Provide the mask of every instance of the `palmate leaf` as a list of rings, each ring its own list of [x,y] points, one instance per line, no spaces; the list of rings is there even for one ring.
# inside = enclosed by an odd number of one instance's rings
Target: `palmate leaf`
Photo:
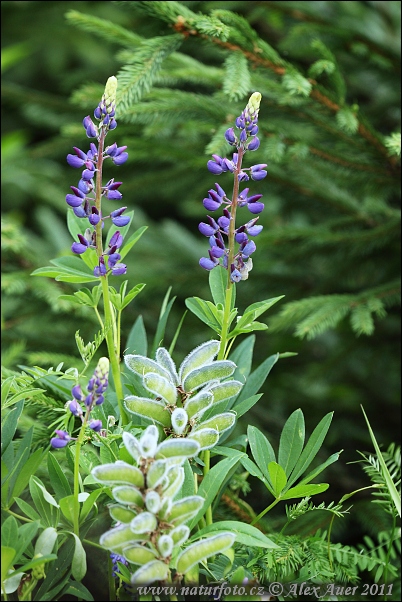
[[[31,275],[49,277],[53,278],[57,281],[76,283],[94,282],[99,280],[93,273],[90,268],[86,266],[80,258],[68,256],[49,261],[56,267],[48,266],[34,270]]]

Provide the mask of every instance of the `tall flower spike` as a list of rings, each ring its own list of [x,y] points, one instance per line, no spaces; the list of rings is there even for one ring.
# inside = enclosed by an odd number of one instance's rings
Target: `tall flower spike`
[[[122,257],[116,252],[121,243],[112,250],[113,245],[109,245],[109,249],[103,251],[101,230],[106,219],[110,219],[115,226],[122,227],[129,225],[131,217],[123,214],[127,207],[123,207],[113,210],[107,215],[101,210],[101,201],[102,197],[112,201],[119,201],[123,198],[121,192],[117,190],[123,182],[115,182],[113,177],[105,186],[98,182],[101,173],[104,160],[109,159],[116,165],[121,165],[128,160],[127,146],[118,147],[115,142],[109,146],[105,147],[105,138],[109,131],[118,127],[115,118],[117,81],[116,77],[112,76],[107,81],[102,98],[94,112],[95,119],[100,123],[96,126],[89,115],[82,120],[87,136],[91,138],[97,138],[98,146],[93,142],[90,143],[90,149],[86,152],[74,146],[75,154],[67,154],[67,163],[72,167],[82,169],[81,177],[77,186],[71,186],[72,193],[66,195],[66,203],[70,206],[77,218],[87,218],[92,228],[88,236],[87,231],[84,236],[78,233],[78,240],[73,243],[71,250],[76,254],[84,254],[88,248],[96,249],[98,257],[98,264],[94,269],[94,276],[101,278],[109,274],[116,275],[126,274],[126,264],[116,263]]]
[[[258,118],[261,100],[260,92],[253,92],[245,108],[235,121],[235,128],[231,127],[225,131],[225,140],[238,151],[233,153],[232,160],[215,154],[207,164],[208,170],[216,176],[226,172],[234,174],[235,182],[233,199],[229,200],[220,186],[216,183],[217,193],[212,189],[208,191],[208,197],[203,199],[203,205],[209,211],[214,212],[223,207],[223,215],[217,219],[207,216],[209,224],[204,222],[199,223],[199,229],[201,233],[209,238],[210,248],[208,252],[209,257],[202,257],[199,262],[201,267],[209,271],[220,265],[229,271],[231,283],[247,279],[252,267],[252,261],[250,256],[256,249],[255,243],[249,240],[248,236],[257,236],[262,230],[262,226],[255,226],[258,217],[237,228],[232,222],[236,213],[237,208],[246,207],[254,215],[263,212],[264,204],[259,200],[263,197],[260,193],[248,197],[249,187],[238,193],[239,182],[251,180],[259,181],[267,176],[266,164],[259,164],[246,168],[242,167],[243,156],[248,151],[256,151],[260,145],[260,141],[257,136],[258,130]],[[228,240],[227,247],[224,242],[224,235]],[[236,251],[235,244],[239,245]]]

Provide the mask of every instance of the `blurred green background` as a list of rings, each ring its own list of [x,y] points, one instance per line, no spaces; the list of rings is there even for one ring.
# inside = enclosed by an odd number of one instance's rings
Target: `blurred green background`
[[[322,106],[298,103],[296,97],[282,97],[275,77],[251,68],[251,83],[263,92],[261,148],[252,156],[252,163],[268,162],[269,175],[263,182],[250,184],[251,192],[264,194],[265,210],[260,219],[265,231],[259,236],[250,279],[238,286],[237,303],[241,311],[250,303],[284,294],[285,298],[264,319],[272,329],[256,334],[255,367],[272,353],[291,351],[299,355],[278,361],[263,388],[264,396],[237,428],[240,435],[250,423],[260,427],[276,445],[282,426],[292,410],[303,408],[308,434],[328,410],[336,412],[322,457],[344,448],[341,460],[328,471],[328,498],[337,500],[345,493],[369,483],[358,466],[346,464],[359,459],[356,449],[372,451],[360,406],[364,406],[379,441],[386,446],[400,437],[400,313],[394,301],[399,288],[382,295],[392,301],[373,313],[372,335],[353,330],[348,314],[329,327],[311,337],[294,336],[298,321],[295,313],[287,329],[278,318],[283,304],[319,296],[353,294],[394,281],[399,275],[398,161],[385,158],[355,132],[353,123],[343,123]],[[77,331],[89,342],[99,327],[91,312],[57,298],[79,288],[30,275],[34,269],[47,265],[50,259],[70,253],[71,238],[66,227],[66,195],[78,176],[64,159],[74,146],[87,148],[81,120],[97,106],[81,89],[102,90],[106,80],[130,60],[130,42],[119,45],[79,26],[65,15],[72,10],[106,20],[144,38],[172,34],[169,24],[126,5],[143,3],[107,2],[6,2],[2,2],[2,327],[3,365],[9,368],[32,364],[48,367],[66,358],[79,365],[73,334]],[[197,62],[180,69],[168,60],[148,98],[150,102],[167,88],[197,95],[211,110],[192,114],[183,106],[172,118],[155,109],[151,120],[144,112],[119,121],[113,136],[118,145],[128,145],[129,161],[119,168],[109,168],[107,175],[121,181],[124,204],[135,211],[134,226],[149,225],[148,230],[127,258],[129,286],[144,281],[146,289],[124,312],[122,345],[140,313],[152,338],[164,295],[170,286],[176,299],[168,325],[165,344],[169,345],[185,308],[185,298],[194,295],[209,299],[208,274],[197,265],[208,244],[198,232],[198,223],[206,218],[202,200],[217,179],[205,169],[214,136],[244,108],[248,96],[225,100],[221,93],[227,54],[214,43],[189,36],[179,52]],[[189,9],[205,13],[222,8],[243,15],[254,30],[284,58],[306,74],[317,57],[311,49],[311,40],[318,36],[330,48],[343,75],[348,106],[356,107],[380,137],[400,131],[400,2],[242,2],[182,2]],[[175,349],[178,363],[195,345],[213,336],[206,326],[188,313]],[[258,510],[266,505],[255,482],[250,500]],[[218,183],[230,190],[230,181],[224,174]],[[356,504],[368,501],[367,493]]]

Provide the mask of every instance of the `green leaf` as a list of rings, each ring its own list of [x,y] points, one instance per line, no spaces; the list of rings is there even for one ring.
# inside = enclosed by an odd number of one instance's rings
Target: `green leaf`
[[[363,407],[362,406],[362,411],[368,427],[369,433],[379,461],[384,479],[386,483],[387,487],[399,516],[401,516],[401,497],[394,483],[377,442],[375,436]]]
[[[15,498],[15,502],[26,516],[35,521],[37,520],[39,521],[41,517],[40,516],[29,504],[22,499],[19,498]]]
[[[262,394],[255,395],[238,403],[235,403],[233,407],[232,405],[232,410],[236,411],[237,419],[241,417],[243,415],[256,404],[263,394],[261,393]]]
[[[290,489],[285,493],[281,496],[281,500],[296,498],[302,498],[312,496],[321,493],[325,491],[329,488],[329,484],[324,483],[322,484],[318,484],[298,485]]]
[[[235,403],[239,403],[244,400],[256,394],[265,381],[270,371],[277,361],[278,361],[279,355],[278,353],[269,357],[255,370],[248,376],[247,380],[238,397]]]
[[[16,478],[14,485],[10,494],[10,499],[17,497],[23,492],[27,485],[31,476],[36,472],[42,461],[44,454],[42,449],[37,449],[34,453],[30,455],[26,462],[24,462],[22,467],[18,474],[18,478]]]
[[[212,503],[221,487],[221,486],[230,470],[237,465],[241,458],[245,457],[245,454],[241,452],[237,452],[236,454],[221,461],[212,468],[203,479],[197,494],[204,498],[204,503],[199,511],[192,521],[191,520],[190,528],[194,527],[205,513],[207,508],[212,505]]]
[[[333,463],[339,459],[340,453],[344,450],[340,450],[342,451],[332,454],[324,463],[321,464],[312,471],[304,478],[299,482],[299,485],[306,484],[308,483],[321,473],[325,468]]]
[[[255,335],[250,335],[243,340],[229,356],[229,359],[235,363],[237,367],[233,377],[236,380],[245,383],[250,373],[251,369],[253,354],[253,350],[256,338]]]
[[[147,338],[142,316],[140,315],[135,322],[129,333],[126,346],[125,353],[135,354],[145,356],[147,356]]]
[[[48,492],[40,480],[36,476],[31,476],[29,486],[31,496],[37,510],[44,522],[44,526],[49,527],[57,527],[59,516],[58,504]]]
[[[214,269],[209,272],[209,285],[212,297],[215,305],[221,304],[224,308],[226,300],[227,276],[227,272],[224,268],[218,267],[218,269]],[[231,289],[230,306],[232,310],[234,307],[236,292],[236,287],[232,285]]]
[[[258,478],[263,482],[266,483],[266,478],[262,472],[259,468],[250,458],[246,457],[245,457],[241,459],[241,463],[246,470],[249,474]],[[271,485],[269,490],[273,492]]]
[[[2,584],[8,576],[8,570],[12,567],[13,561],[16,555],[16,550],[11,547],[1,545],[1,578]]]
[[[303,448],[305,435],[304,417],[301,410],[299,409],[293,412],[286,422],[281,434],[278,455],[278,461],[285,471],[286,475],[289,476],[296,463],[299,458]]]
[[[275,453],[270,443],[263,433],[256,427],[250,425],[248,428],[247,433],[251,450],[252,453],[257,465],[270,485],[272,486],[270,476],[268,469],[268,463],[276,461]]]
[[[73,578],[77,581],[81,581],[84,577],[87,571],[86,554],[81,542],[81,541],[77,535],[71,532],[69,533],[74,536],[75,542],[75,548],[71,566]]]
[[[69,495],[64,497],[59,500],[59,505],[62,513],[69,523],[74,524],[75,506],[75,495]]]
[[[106,240],[105,248],[108,246],[111,238],[115,232],[119,231],[122,237],[124,238],[129,230],[134,215],[134,211],[132,210],[124,214],[129,217],[130,217],[130,222],[123,227],[119,227],[114,225],[114,224],[110,227],[107,235]],[[122,253],[119,251],[120,255],[123,257]],[[133,236],[138,232],[139,231],[136,231]]]
[[[123,309],[128,306],[135,297],[144,289],[146,285],[142,283],[135,285],[126,295],[123,300],[122,304],[121,309]]]
[[[236,535],[236,542],[250,547],[271,548],[277,548],[278,546],[267,537],[257,528],[243,522],[227,520],[228,521],[220,521],[202,529],[192,536],[189,541],[194,541],[211,533],[226,531],[230,531]]]
[[[168,302],[169,297],[171,289],[171,286],[167,292],[163,301],[155,335],[153,343],[151,352],[151,356],[154,357],[158,347],[162,346],[167,322],[170,312],[176,297],[174,297]]]
[[[188,309],[198,317],[201,321],[205,323],[214,330],[219,333],[221,332],[221,325],[219,321],[215,315],[216,309],[213,304],[202,299],[197,297],[194,297],[185,299],[185,303]]]
[[[273,461],[268,464],[268,470],[273,488],[274,493],[276,498],[280,497],[281,492],[282,492],[286,485],[287,481],[286,473],[285,472],[281,465]]]
[[[69,483],[54,454],[49,452],[48,457],[48,471],[50,480],[57,499],[63,498],[72,494],[72,491]]]
[[[18,525],[17,520],[12,516],[8,516],[1,526],[1,531],[2,545],[12,547],[16,545],[18,537]]]
[[[11,577],[21,572],[26,572],[36,566],[43,564],[49,563],[57,558],[57,554],[47,554],[35,559],[31,560],[11,573],[7,576]]]
[[[12,408],[6,415],[2,423],[1,434],[1,453],[3,454],[4,450],[8,447],[13,438],[17,428],[17,424],[23,408],[24,402],[25,401],[21,400],[16,404],[16,407]]]
[[[13,563],[17,563],[20,558],[25,551],[32,543],[40,526],[40,521],[35,521],[25,524],[21,525],[18,530],[18,544],[16,548],[16,556]]]
[[[148,228],[148,226],[143,226],[138,229],[131,235],[129,239],[127,239],[123,245],[122,249],[119,250],[120,255],[122,260],[137,242]]]
[[[288,485],[291,486],[308,468],[320,449],[327,433],[333,417],[333,412],[326,414],[314,430],[299,458],[288,480]]]
[[[67,589],[64,591],[63,595],[69,596],[73,596],[79,600],[83,600],[91,602],[95,599],[90,592],[82,583],[78,582],[71,582]]]

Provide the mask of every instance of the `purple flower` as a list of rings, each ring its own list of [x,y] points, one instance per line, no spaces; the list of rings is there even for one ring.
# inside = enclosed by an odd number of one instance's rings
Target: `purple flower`
[[[74,242],[71,247],[72,251],[77,254],[81,254],[85,252],[91,245],[90,244],[86,238],[80,234],[78,234],[78,238],[80,242]]]
[[[93,431],[98,432],[101,430],[102,426],[102,421],[98,419],[99,420],[91,420],[89,424],[89,429],[90,427]]]
[[[254,180],[261,180],[265,178],[267,174],[267,171],[263,168],[267,167],[267,164],[257,164],[259,165],[255,165],[250,168],[251,174],[251,178]]]
[[[55,430],[55,432],[57,436],[53,438],[51,438],[50,443],[54,448],[62,448],[67,446],[68,444],[72,439],[68,432],[60,430]]]
[[[86,116],[83,121],[83,125],[86,131],[86,134],[88,138],[96,138],[98,135],[98,131],[90,116]]]
[[[130,217],[128,216],[123,216],[122,214],[127,208],[128,207],[123,207],[119,209],[112,212],[111,212],[110,216],[112,221],[115,226],[121,227],[126,226],[130,221]]]
[[[81,406],[76,399],[75,399],[70,402],[69,407],[70,410],[73,415],[78,417],[83,415],[83,411]]]
[[[251,141],[248,143],[247,150],[252,151],[254,151],[258,149],[260,145],[260,141],[258,137],[256,136],[254,137],[253,137]]]

